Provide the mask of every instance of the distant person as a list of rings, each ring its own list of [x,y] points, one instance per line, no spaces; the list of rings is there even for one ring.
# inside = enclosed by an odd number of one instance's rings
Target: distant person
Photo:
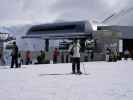
[[[32,63],[32,55],[30,51],[27,51],[26,54],[26,59],[25,57],[26,63],[26,65],[28,65]]]
[[[133,61],[133,49],[129,52],[131,52],[131,57]]]
[[[41,59],[40,63],[43,64],[44,64],[46,59],[46,55],[45,51],[40,51],[41,53],[40,57]]]
[[[57,63],[58,58],[59,54],[59,52],[57,48],[55,48],[53,52],[53,63]]]
[[[3,65],[3,59],[1,51],[0,54],[0,65]]]
[[[125,50],[124,53],[124,59],[127,60],[129,58],[130,54],[131,53],[127,50]]]
[[[113,50],[113,54],[114,58],[113,56],[114,60],[112,61],[117,61],[118,59],[118,53],[117,49],[115,49]]]
[[[88,55],[90,55],[90,60],[93,61],[94,59],[94,51],[93,50],[95,46],[95,41],[92,39],[87,39],[85,42],[85,46],[88,51]],[[85,60],[86,62],[87,60],[87,55]]]
[[[61,55],[61,62],[64,63],[64,52],[62,50]]]
[[[45,62],[46,56],[45,52],[41,50],[40,53],[40,55],[38,55],[37,60],[37,64],[44,64]]]
[[[12,56],[11,63],[11,67],[12,69],[15,63],[15,67],[18,68],[18,45],[17,47],[16,42],[13,42],[12,50],[11,55]]]
[[[23,60],[20,52],[18,54],[18,67],[21,67],[22,63],[23,65]]]
[[[109,62],[110,60],[111,51],[108,47],[106,50],[106,61]]]
[[[69,63],[69,54],[66,54],[66,63]]]
[[[93,50],[89,50],[91,62],[92,61],[94,60],[94,54]]]
[[[72,62],[72,74],[77,74],[75,73],[79,74],[83,74],[82,73],[80,70],[80,45],[77,39],[75,39],[73,44],[70,46],[68,51],[69,51],[71,56]],[[76,71],[77,71],[77,72],[76,73]]]

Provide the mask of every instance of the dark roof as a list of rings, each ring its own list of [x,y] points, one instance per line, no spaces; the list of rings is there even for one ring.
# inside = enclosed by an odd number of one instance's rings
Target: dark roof
[[[88,22],[90,21],[73,21],[71,22],[59,22],[51,23],[36,25],[32,26],[27,33],[27,35],[22,37],[23,38],[35,38],[52,39],[73,38],[83,38],[89,36],[92,32],[92,27],[90,23]]]
[[[39,25],[35,25],[31,27],[27,33],[27,35],[33,35],[37,34],[35,35],[46,34],[44,35],[49,34],[54,34],[52,33],[56,34],[60,34],[71,33],[77,32],[75,33],[80,32],[90,33],[92,31],[92,27],[90,23],[87,21],[74,21],[72,22],[60,22],[43,24]]]
[[[59,26],[72,25],[77,25],[86,24],[90,24],[89,28],[90,26],[90,30],[92,28],[90,23],[87,21],[70,21],[72,22],[68,21],[70,22],[61,22],[49,23],[37,25],[34,25],[29,29],[32,30],[44,28],[47,28],[57,26],[61,27]]]

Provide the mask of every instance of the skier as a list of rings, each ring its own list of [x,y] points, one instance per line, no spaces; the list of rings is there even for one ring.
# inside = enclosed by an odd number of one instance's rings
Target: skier
[[[77,70],[77,74],[82,74],[82,72],[80,71],[80,44],[79,44],[79,41],[77,39],[74,39],[74,42],[73,45],[70,46],[68,51],[69,51],[70,54],[72,59],[72,74],[76,74],[75,67],[76,67]],[[77,66],[77,67],[76,66]]]
[[[32,59],[31,61],[32,57],[31,53],[32,52],[28,51],[26,53],[26,65],[28,65],[32,63]]]
[[[59,57],[59,52],[57,48],[55,48],[53,52],[53,63],[57,63],[58,55]]]
[[[62,50],[61,55],[61,62],[64,63],[64,52]]]
[[[93,50],[88,51],[90,52],[90,58],[92,62],[94,59],[94,54]]]
[[[13,45],[11,55],[12,56],[11,63],[11,67],[12,69],[15,63],[16,68],[18,68],[18,45],[17,47],[16,42],[13,42]]]
[[[107,48],[106,51],[106,61],[109,62],[110,61],[111,49]]]
[[[129,58],[130,54],[129,50],[128,49],[124,51],[124,59],[127,60]]]
[[[95,45],[95,41],[94,40],[89,38],[89,40],[88,38],[85,42],[85,46],[88,51],[88,55],[90,55],[90,60],[93,61],[94,59],[94,50],[93,52]],[[87,57],[87,56],[86,55],[86,57]]]
[[[18,67],[21,67],[21,53],[19,51],[18,56]]]

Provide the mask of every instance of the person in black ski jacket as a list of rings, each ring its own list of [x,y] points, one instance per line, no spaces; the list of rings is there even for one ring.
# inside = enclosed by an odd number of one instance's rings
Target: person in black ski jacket
[[[15,67],[18,68],[18,45],[17,47],[16,42],[13,42],[12,50],[11,55],[12,56],[11,63],[11,67],[12,69],[15,63]]]

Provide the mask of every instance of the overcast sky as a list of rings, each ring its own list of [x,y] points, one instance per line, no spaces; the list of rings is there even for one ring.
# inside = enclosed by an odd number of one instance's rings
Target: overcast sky
[[[122,9],[132,7],[133,5],[133,0],[0,0],[1,1],[0,6],[0,19],[1,25],[17,24],[33,23],[39,23],[52,22],[56,20],[58,21],[63,20],[94,20],[101,21],[103,20],[111,14],[111,13],[118,12]]]
[[[56,0],[0,0],[1,1],[0,6],[0,19],[1,23],[5,24],[9,24],[9,23],[13,24],[20,23],[24,23],[39,22],[37,21],[43,22],[43,21],[45,22],[54,20],[56,17],[56,15],[53,15],[51,11],[50,13],[49,11],[54,4]]]

